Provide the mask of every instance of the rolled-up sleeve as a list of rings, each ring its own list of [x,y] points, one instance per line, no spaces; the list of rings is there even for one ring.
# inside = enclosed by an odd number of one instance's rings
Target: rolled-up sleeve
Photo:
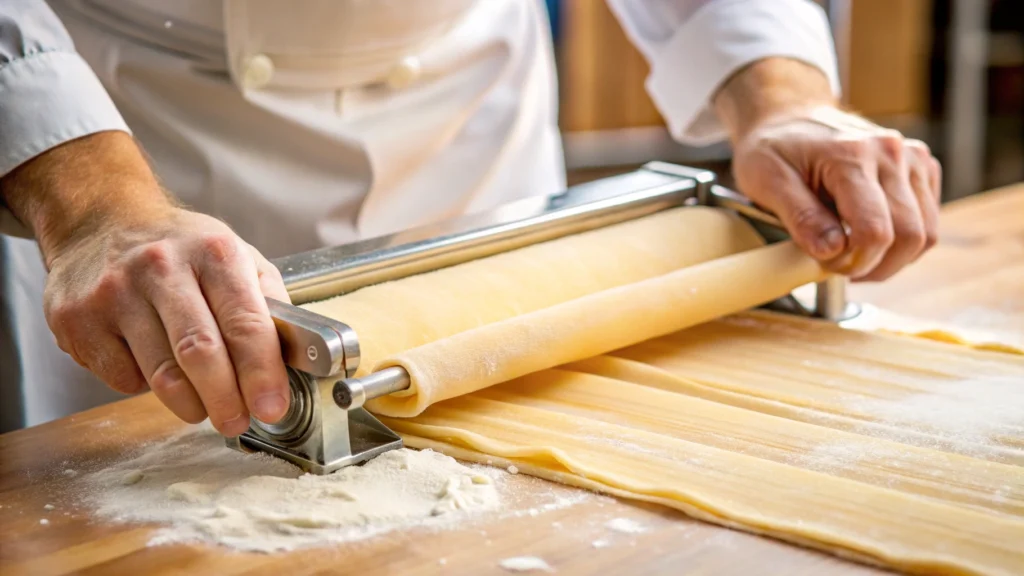
[[[664,118],[673,137],[687,144],[702,145],[722,140],[728,136],[712,107],[712,99],[720,86],[732,75],[746,65],[766,57],[787,57],[800,60],[818,68],[828,77],[835,93],[840,92],[835,50],[828,21],[821,7],[809,0],[606,0],[631,40],[644,55],[651,68],[646,84],[648,92]]]
[[[75,51],[72,40],[58,18],[42,0],[0,0],[0,178],[28,160],[62,143],[94,133],[113,130],[129,132],[128,128],[106,91],[90,67]],[[28,232],[0,202],[0,233],[28,236]]]

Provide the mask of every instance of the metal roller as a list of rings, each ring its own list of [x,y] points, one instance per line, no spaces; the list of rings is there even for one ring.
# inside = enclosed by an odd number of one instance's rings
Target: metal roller
[[[740,194],[717,184],[714,172],[655,161],[634,172],[573,187],[553,195],[522,200],[488,212],[347,245],[305,252],[275,260],[295,305],[332,297],[374,284],[394,280],[652,214],[662,210],[689,205],[708,205],[733,210],[757,225],[771,227],[777,236],[785,231],[776,217],[759,209]],[[288,368],[291,399],[289,411],[279,423],[271,424],[253,419],[248,432],[226,441],[229,447],[244,451],[261,450],[283,458],[312,473],[326,474],[402,446],[401,438],[362,408],[367,401],[410,388],[410,375],[401,367],[388,368],[354,379],[360,360],[358,335],[347,325],[292,305],[268,299],[268,305],[280,336],[283,355]],[[837,322],[848,320],[859,313],[858,307],[846,301],[846,278],[833,277],[817,285],[813,301],[806,302],[790,296],[769,305],[773,308]]]

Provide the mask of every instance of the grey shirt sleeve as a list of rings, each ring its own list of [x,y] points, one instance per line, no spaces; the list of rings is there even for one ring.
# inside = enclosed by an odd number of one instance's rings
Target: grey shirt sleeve
[[[77,54],[70,36],[57,17],[43,0],[0,0],[0,178],[34,157],[65,142],[98,132],[114,130],[129,132],[128,128],[100,81],[82,57]],[[0,202],[0,233],[31,237],[28,231]]]

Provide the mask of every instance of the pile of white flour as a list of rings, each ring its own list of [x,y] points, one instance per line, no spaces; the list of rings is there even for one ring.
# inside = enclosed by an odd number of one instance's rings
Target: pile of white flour
[[[225,447],[223,438],[210,428],[202,425],[147,448],[138,457],[112,465],[85,478],[88,502],[100,517],[120,521],[156,522],[164,525],[152,543],[209,542],[244,550],[268,552],[357,540],[406,526],[441,526],[462,520],[474,512],[498,508],[499,497],[491,476],[471,469],[446,456],[430,451],[395,450],[382,455],[361,466],[349,467],[328,476],[307,475],[291,465],[267,455],[238,453]]]

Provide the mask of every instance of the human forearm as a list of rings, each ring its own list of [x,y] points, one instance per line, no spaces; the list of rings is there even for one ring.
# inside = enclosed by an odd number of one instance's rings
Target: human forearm
[[[129,130],[100,81],[75,49],[71,38],[58,18],[43,0],[0,0],[0,132],[0,179],[4,179],[22,165],[66,143],[101,132]],[[0,233],[30,236],[23,219],[11,214],[4,203],[0,202]]]
[[[66,247],[80,237],[102,226],[151,219],[174,205],[159,187],[144,157],[131,136],[124,132],[108,131],[82,137],[53,148],[22,164],[0,180],[0,192],[6,205],[33,233],[39,243],[48,265]]]
[[[687,144],[704,145],[719,141],[729,135],[713,106],[714,93],[739,71],[747,69],[754,63],[772,59],[783,59],[817,68],[827,79],[832,92],[839,93],[838,74],[828,20],[820,5],[809,0],[606,0],[622,24],[628,36],[644,55],[652,69],[645,85],[674,138]]]
[[[760,60],[742,69],[728,79],[717,93],[713,102],[716,112],[728,131],[733,144],[740,140],[755,127],[772,118],[800,110],[806,110],[820,106],[836,106],[838,103],[826,75],[818,68],[790,58],[773,57]]]

